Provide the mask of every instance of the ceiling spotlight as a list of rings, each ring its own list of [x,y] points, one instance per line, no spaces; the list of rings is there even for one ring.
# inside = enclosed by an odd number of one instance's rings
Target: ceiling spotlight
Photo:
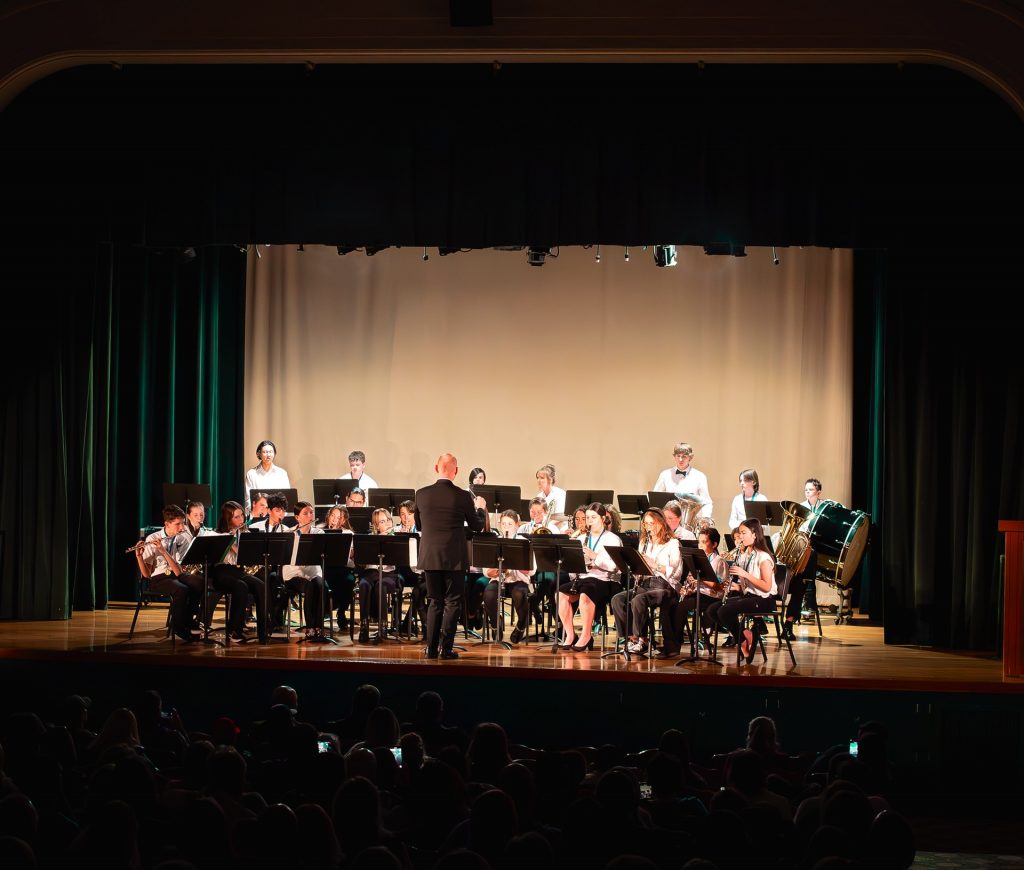
[[[421,258],[421,260],[425,262],[429,260],[429,255],[428,255],[426,246],[423,247],[423,252]]]
[[[182,249],[180,256],[182,262],[190,262],[195,260],[197,255],[195,248],[190,246]]]
[[[628,246],[625,247],[625,251],[624,258],[625,262],[629,262],[630,261],[630,257],[629,248]]]
[[[337,245],[336,249],[338,256],[343,256],[347,254],[358,250],[358,248],[353,246],[347,246]]]
[[[461,249],[457,247],[444,247],[438,246],[438,252],[440,256],[447,256],[456,253],[460,252]]]
[[[780,260],[777,254],[776,250],[776,246],[773,245],[771,248],[772,254],[772,259],[773,265],[777,266],[780,264]]]
[[[302,253],[304,252],[304,244],[300,243],[297,248],[297,252]]]
[[[387,248],[387,245],[377,246],[372,246],[368,245],[364,247],[366,256],[373,256],[378,253],[378,252]]]
[[[529,265],[538,267],[543,266],[547,257],[550,253],[550,248],[534,247],[529,247],[527,255],[527,260]]]
[[[654,245],[654,260],[657,267],[673,267],[677,265],[677,250],[675,245]]]
[[[703,248],[706,255],[730,255],[736,257],[742,257],[746,256],[745,247],[742,245],[738,245],[730,243],[713,243],[715,244],[704,245]]]
[[[255,243],[254,248],[258,259],[262,259],[262,255],[260,252],[259,245]]]
[[[601,261],[601,246],[599,243],[596,248],[595,262],[600,263]]]

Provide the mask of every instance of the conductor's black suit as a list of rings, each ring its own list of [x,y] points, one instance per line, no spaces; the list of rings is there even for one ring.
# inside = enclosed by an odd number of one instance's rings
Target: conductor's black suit
[[[466,570],[466,526],[475,533],[484,529],[484,515],[475,508],[473,496],[444,477],[431,485],[417,490],[415,500],[415,523],[420,532],[417,565],[425,574],[429,606],[427,616],[427,657],[437,657],[439,648],[447,655],[451,655],[459,609],[464,589],[464,574]]]

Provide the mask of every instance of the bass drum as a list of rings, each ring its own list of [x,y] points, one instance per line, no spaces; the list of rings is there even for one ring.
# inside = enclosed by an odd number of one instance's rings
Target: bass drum
[[[818,553],[818,568],[825,571],[838,586],[844,588],[850,585],[867,547],[870,530],[870,515],[862,511],[848,509],[835,501],[826,501],[818,508],[808,523],[813,546]]]

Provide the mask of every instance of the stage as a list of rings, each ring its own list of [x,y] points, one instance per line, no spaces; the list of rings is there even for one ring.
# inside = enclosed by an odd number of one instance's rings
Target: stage
[[[838,688],[892,692],[947,692],[1024,693],[1024,681],[1003,680],[1000,661],[991,654],[974,654],[905,646],[885,646],[882,628],[856,616],[852,624],[836,625],[832,617],[822,614],[822,637],[811,621],[797,626],[797,641],[793,644],[796,666],[771,632],[766,638],[767,662],[758,653],[751,665],[735,663],[735,650],[719,649],[719,663],[687,663],[634,656],[629,663],[620,655],[601,658],[599,634],[595,636],[595,650],[585,654],[553,652],[550,642],[521,643],[509,651],[459,634],[460,658],[454,661],[425,661],[422,641],[389,641],[381,646],[353,643],[347,631],[336,633],[337,644],[298,643],[303,634],[293,630],[290,642],[281,633],[266,647],[254,641],[229,646],[173,643],[165,637],[166,606],[156,603],[142,609],[133,639],[128,639],[135,603],[114,603],[106,611],[76,612],[72,620],[11,622],[0,625],[0,658],[7,659],[145,664],[191,668],[258,669],[289,671],[339,671],[378,674],[435,675],[519,679],[793,688]],[[614,632],[606,640],[606,651],[614,651]],[[218,611],[214,625],[221,625],[222,611]],[[210,637],[221,639],[224,633],[216,631]]]

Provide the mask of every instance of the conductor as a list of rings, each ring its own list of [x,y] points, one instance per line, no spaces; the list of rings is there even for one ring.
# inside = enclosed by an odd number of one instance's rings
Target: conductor
[[[418,550],[418,568],[425,573],[428,603],[426,634],[427,639],[426,658],[457,659],[458,655],[453,649],[457,617],[463,594],[466,565],[466,525],[473,532],[483,531],[485,518],[483,499],[475,499],[471,493],[452,483],[458,472],[457,459],[449,453],[439,456],[435,468],[439,478],[435,483],[416,491],[415,523],[421,534]]]

